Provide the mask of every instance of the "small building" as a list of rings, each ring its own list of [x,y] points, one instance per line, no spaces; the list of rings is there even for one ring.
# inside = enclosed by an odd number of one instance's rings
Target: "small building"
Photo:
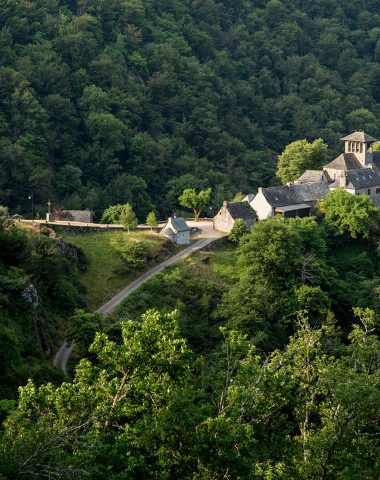
[[[160,234],[171,240],[173,242],[181,245],[190,243],[190,232],[191,234],[190,228],[182,217],[177,218],[175,217],[169,217],[169,218],[165,226],[160,232]]]
[[[232,229],[237,219],[242,219],[247,227],[250,227],[256,223],[257,217],[255,212],[247,201],[229,203],[224,200],[223,205],[219,211],[216,215],[213,220],[213,228],[220,231],[229,233]]]
[[[93,223],[92,212],[89,210],[64,210],[64,212],[68,214],[74,222],[89,223]]]
[[[328,185],[324,183],[313,183],[311,184],[292,184],[284,186],[264,188],[259,188],[257,194],[254,199],[250,204],[252,208],[256,211],[259,219],[262,220],[281,213],[285,217],[301,217],[308,216],[314,213],[317,202],[325,198],[329,190]]]
[[[92,211],[88,210],[64,210],[60,208],[55,210],[51,213],[46,213],[46,220],[51,222],[60,221],[69,221],[83,223],[93,223]]]

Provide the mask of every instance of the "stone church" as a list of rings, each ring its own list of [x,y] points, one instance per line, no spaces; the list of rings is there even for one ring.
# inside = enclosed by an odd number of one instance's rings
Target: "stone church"
[[[340,139],[345,142],[345,151],[339,156],[331,162],[323,167],[321,171],[308,170],[293,183],[298,184],[308,184],[318,182],[326,183],[330,190],[341,188],[352,194],[360,195],[364,194],[369,196],[373,200],[376,205],[380,207],[380,152],[371,152],[370,146],[377,140],[364,132],[358,131]]]

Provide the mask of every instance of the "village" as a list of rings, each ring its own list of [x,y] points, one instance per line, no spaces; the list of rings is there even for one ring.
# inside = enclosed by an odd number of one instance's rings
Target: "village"
[[[210,237],[210,228],[222,234],[228,234],[232,229],[235,223],[240,218],[249,229],[257,222],[277,215],[281,215],[286,218],[295,217],[302,217],[315,215],[318,202],[325,199],[328,192],[339,189],[354,195],[366,195],[372,199],[376,206],[380,207],[380,152],[371,152],[371,145],[377,140],[362,131],[356,131],[340,140],[344,143],[344,152],[336,158],[319,170],[307,170],[296,180],[285,185],[264,188],[259,186],[257,194],[249,193],[241,201],[235,202],[224,201],[214,218],[202,223],[202,228],[195,222],[190,222],[182,217],[177,217],[175,213],[164,223],[157,224],[156,230],[162,235],[178,245],[185,245],[190,244],[192,234],[197,234],[202,229],[207,231]],[[76,229],[123,229],[123,225],[101,224],[93,223],[91,211],[87,210],[64,210],[59,220],[47,213],[46,220],[39,223],[58,223],[62,227],[68,227]],[[140,225],[139,228],[150,228],[145,225]]]

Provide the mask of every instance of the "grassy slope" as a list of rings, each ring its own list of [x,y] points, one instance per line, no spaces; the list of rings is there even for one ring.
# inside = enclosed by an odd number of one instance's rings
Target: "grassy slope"
[[[86,271],[82,275],[82,282],[85,287],[87,292],[86,297],[88,308],[93,309],[97,308],[136,278],[142,274],[142,272],[150,267],[152,263],[147,263],[143,269],[126,272],[123,269],[123,262],[119,255],[113,248],[110,243],[111,238],[121,233],[119,232],[106,231],[108,232],[94,232],[81,235],[74,234],[62,233],[62,238],[80,248],[85,254],[88,264]],[[151,256],[154,256],[159,254],[166,242],[164,238],[156,234],[148,232],[135,231],[130,233],[128,237],[132,240],[144,241],[149,247]],[[179,250],[175,249],[171,253],[175,253]]]
[[[131,319],[139,318],[147,309],[154,308],[167,312],[178,309],[182,334],[187,338],[194,349],[200,352],[210,351],[219,335],[219,322],[217,314],[217,306],[223,294],[236,279],[238,274],[236,248],[230,244],[215,250],[202,252],[198,252],[170,267],[147,282],[125,300],[115,313],[115,317]]]

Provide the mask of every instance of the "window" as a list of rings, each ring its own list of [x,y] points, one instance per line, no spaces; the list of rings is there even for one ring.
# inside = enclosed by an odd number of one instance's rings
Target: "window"
[[[368,189],[367,192],[368,195],[372,194],[371,193],[371,189]]]
[[[380,187],[376,188],[376,194],[380,194],[380,188],[378,188]]]

